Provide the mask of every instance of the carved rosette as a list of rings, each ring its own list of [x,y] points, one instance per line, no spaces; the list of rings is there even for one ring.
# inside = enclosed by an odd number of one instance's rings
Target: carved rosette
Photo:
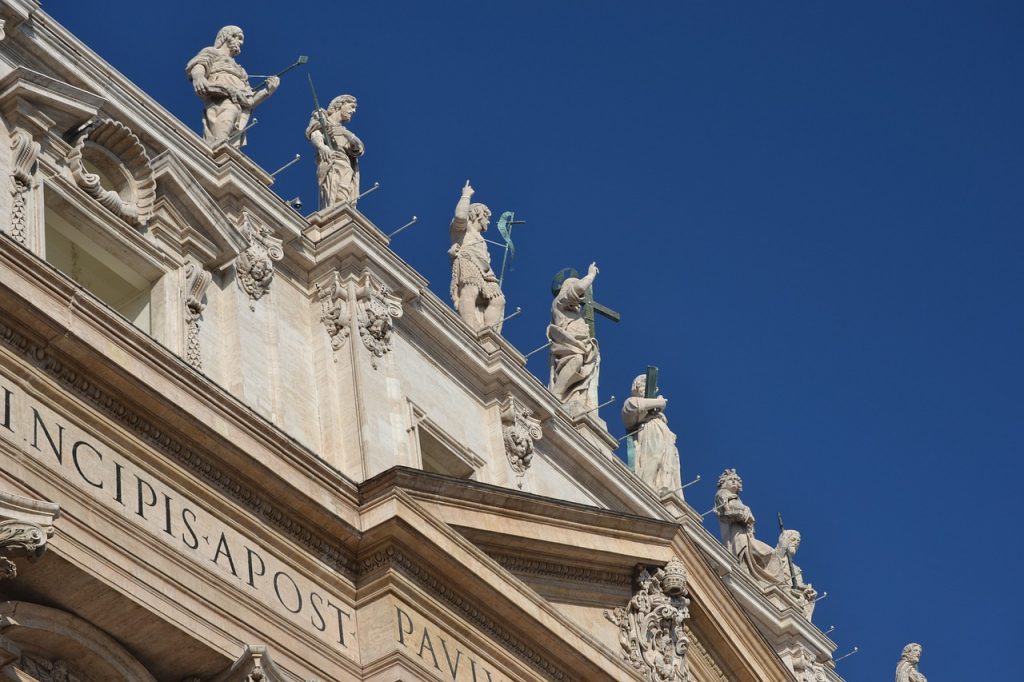
[[[237,256],[236,263],[237,279],[239,286],[253,302],[259,300],[268,292],[274,273],[274,262],[283,259],[282,240],[273,237],[270,228],[257,221],[253,215],[246,211],[242,215],[241,231],[249,246]],[[250,309],[255,309],[250,302]]]
[[[202,369],[201,351],[199,337],[201,315],[206,305],[202,300],[206,290],[212,281],[212,274],[202,268],[198,263],[188,262],[185,266],[184,271],[186,283],[185,288],[186,298],[185,303],[186,341],[185,359],[193,367],[198,370]]]
[[[321,304],[321,321],[328,333],[332,350],[336,351],[342,349],[350,334],[349,328],[350,320],[349,306],[346,288],[335,271],[330,282],[326,286],[317,285],[318,294]]]
[[[356,287],[357,315],[360,336],[365,347],[370,351],[372,366],[376,369],[378,365],[378,360],[391,351],[392,343],[393,320],[402,316],[403,312],[400,298],[393,295],[386,285],[375,281],[368,273]]]
[[[619,640],[624,660],[639,673],[646,682],[692,682],[685,663],[689,642],[684,630],[684,623],[689,616],[686,584],[687,576],[686,571],[679,559],[673,558],[663,567],[651,572],[642,568],[639,572],[637,580],[639,588],[626,607],[604,612],[605,617],[619,627]]]
[[[148,156],[139,138],[126,126],[118,121],[107,119],[94,119],[76,132],[68,159],[68,167],[74,180],[81,189],[112,213],[133,226],[144,225],[152,215],[156,192],[156,184]],[[103,186],[101,176],[87,169],[87,161],[95,168],[106,170],[107,180],[115,186],[108,188]]]
[[[522,488],[522,479],[531,464],[534,453],[534,441],[542,439],[542,431],[540,421],[533,417],[532,411],[510,394],[501,404],[501,415],[503,438],[506,454],[513,470],[517,476],[518,486]]]
[[[18,242],[25,245],[27,241],[28,228],[27,223],[27,195],[30,190],[38,156],[40,151],[40,146],[28,132],[18,129],[12,133],[11,148],[12,176],[12,195],[11,222],[7,233]]]
[[[27,557],[35,559],[43,555],[46,550],[48,539],[53,536],[54,530],[52,526],[41,526],[30,522],[18,520],[0,521],[0,579],[16,577],[17,573],[15,563],[8,557]]]

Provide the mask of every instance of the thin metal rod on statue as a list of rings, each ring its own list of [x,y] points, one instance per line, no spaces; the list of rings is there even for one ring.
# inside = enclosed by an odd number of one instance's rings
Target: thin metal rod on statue
[[[832,632],[836,629],[836,625],[830,625],[828,630],[824,631],[823,634],[826,635],[830,634]]]
[[[370,193],[380,188],[380,183],[375,181],[374,185],[364,192],[359,195],[356,200],[361,199]]]
[[[701,514],[700,513],[701,518],[704,518],[720,509],[724,509],[724,505],[720,506],[718,506],[714,507],[710,510]]]
[[[293,159],[275,171],[270,173],[271,177],[276,177],[280,173],[290,167],[296,163],[301,159],[301,155],[297,153]]]
[[[827,590],[820,595],[815,598],[812,603],[816,604],[821,601],[828,597],[829,593]]]
[[[837,663],[842,660],[851,656],[859,652],[859,647],[854,646],[852,650],[848,653],[838,658],[834,659],[833,663]]]
[[[486,329],[496,329],[507,321],[517,316],[522,313],[522,308],[517,306],[516,310],[511,314],[504,318],[498,323],[485,328]]]
[[[274,77],[280,78],[285,74],[291,70],[307,63],[308,61],[308,56],[299,56],[296,62],[286,67],[272,76],[268,76],[265,80],[254,88],[254,92],[257,92],[267,86],[269,82],[269,78]]]
[[[526,354],[525,354],[524,358],[528,358],[544,349],[548,348],[551,344],[550,341],[545,344],[533,350]]]
[[[685,490],[686,488],[691,486],[697,483],[701,480],[701,476],[697,475],[695,479],[692,481],[688,483],[683,485],[680,489],[681,490]]]
[[[393,232],[387,235],[389,239],[393,237],[409,227],[410,227],[416,223],[418,219],[417,216],[412,216],[410,221]]]
[[[606,402],[602,403],[595,407],[585,411],[576,416],[584,416],[599,410],[604,407],[614,402],[616,398],[613,394]]]
[[[245,127],[235,132],[228,136],[225,140],[226,143],[232,143],[234,139],[243,135],[258,123],[258,119],[254,117]]]
[[[317,124],[323,140],[332,151],[338,151],[337,145],[331,132],[330,124],[326,117],[324,110],[320,107],[318,98],[311,74],[307,73],[308,80],[314,104],[314,112],[317,119]]]

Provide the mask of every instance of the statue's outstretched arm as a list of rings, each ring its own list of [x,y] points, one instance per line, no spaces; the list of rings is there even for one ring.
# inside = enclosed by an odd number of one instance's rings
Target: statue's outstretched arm
[[[468,227],[469,210],[471,198],[474,191],[468,179],[462,190],[462,194],[457,204],[452,224],[452,229],[463,231]]]

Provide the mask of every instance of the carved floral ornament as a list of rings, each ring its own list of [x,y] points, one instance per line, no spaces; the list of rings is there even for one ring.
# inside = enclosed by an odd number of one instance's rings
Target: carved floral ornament
[[[358,333],[366,349],[370,352],[372,365],[376,370],[379,360],[392,350],[393,321],[403,315],[401,298],[395,296],[387,286],[366,272],[359,279],[351,278],[343,282],[336,271],[326,285],[317,284],[321,305],[321,321],[328,333],[332,350],[337,351],[343,347],[351,334],[351,328],[353,321],[358,327]]]
[[[11,171],[12,189],[11,224],[6,230],[11,237],[21,244],[26,245],[28,233],[28,215],[27,196],[31,187],[36,168],[36,163],[41,147],[28,132],[17,128],[11,135]]]
[[[238,286],[248,295],[252,302],[257,301],[267,293],[274,275],[274,262],[283,259],[282,240],[273,237],[271,230],[248,211],[242,211],[241,233],[249,245],[238,256],[235,262]],[[250,309],[254,309],[251,302]]]
[[[511,466],[517,475],[518,486],[522,488],[522,479],[526,471],[530,467],[534,453],[534,442],[542,437],[542,432],[540,421],[533,417],[532,411],[511,395],[507,395],[500,408],[504,446]]]
[[[111,119],[94,119],[74,132],[72,143],[72,149],[68,157],[68,167],[75,182],[82,190],[115,215],[134,226],[144,225],[151,217],[156,194],[156,184],[148,156],[138,137],[126,125]]]
[[[686,586],[687,576],[685,568],[677,558],[673,558],[663,567],[651,572],[645,568],[640,569],[637,577],[638,589],[625,608],[618,607],[612,612],[604,611],[605,617],[619,627],[619,640],[623,659],[640,674],[644,682],[691,682],[686,661],[689,640],[684,631],[684,624],[689,615],[688,609],[689,601]]]
[[[202,370],[201,349],[199,339],[199,323],[206,304],[202,301],[206,290],[212,281],[212,274],[204,269],[197,263],[190,261],[184,266],[185,284],[185,297],[186,347],[185,358],[188,363],[197,370]]]

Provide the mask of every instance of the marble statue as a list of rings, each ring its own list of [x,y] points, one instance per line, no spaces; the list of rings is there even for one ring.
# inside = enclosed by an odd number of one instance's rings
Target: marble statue
[[[203,138],[212,146],[230,139],[230,144],[237,147],[244,144],[244,134],[237,134],[246,127],[253,108],[275,92],[279,85],[279,79],[273,76],[267,79],[266,87],[256,91],[249,85],[247,72],[234,60],[242,48],[244,37],[242,29],[236,26],[226,26],[218,32],[212,47],[203,48],[186,66],[187,77],[191,80],[196,94],[203,99],[204,109]]]
[[[779,541],[771,556],[766,567],[766,572],[772,582],[789,591],[794,600],[800,605],[805,618],[811,620],[818,594],[811,584],[804,582],[803,573],[799,566],[793,562],[793,557],[799,548],[801,537],[799,532],[788,528],[780,534]]]
[[[927,682],[926,677],[918,671],[918,666],[922,652],[922,645],[915,643],[910,643],[904,647],[901,657],[896,670],[896,682]]]
[[[664,411],[668,400],[660,395],[654,398],[645,398],[646,376],[641,374],[632,382],[631,395],[624,403],[622,410],[622,421],[635,446],[635,468],[637,475],[657,492],[681,490],[680,463],[675,434],[669,429]]]
[[[496,276],[491,267],[488,246],[482,235],[488,228],[491,213],[487,206],[481,203],[470,203],[474,190],[467,179],[450,226],[451,247],[449,252],[452,268],[450,291],[454,306],[463,320],[476,332],[491,327],[500,333],[505,307],[505,299]]]
[[[774,548],[757,539],[754,534],[755,519],[750,509],[739,499],[739,493],[742,489],[742,481],[734,469],[726,469],[718,480],[714,509],[719,519],[723,544],[739,561],[748,574],[763,583],[776,585],[789,591],[792,598],[800,605],[805,616],[810,620],[817,594],[811,585],[803,582],[802,571],[791,561],[800,544],[800,534],[793,530],[782,530],[778,544]]]
[[[314,111],[304,134],[317,150],[317,179],[319,187],[319,208],[322,210],[334,205],[347,202],[355,205],[360,193],[358,159],[364,154],[365,146],[346,126],[351,120],[357,109],[357,99],[351,95],[345,94],[334,98],[327,108]]]
[[[581,278],[570,277],[564,280],[552,304],[552,320],[547,329],[547,336],[550,342],[550,376],[549,389],[564,404],[575,404],[577,408],[586,409],[596,407],[596,380],[599,361],[598,344],[591,334],[582,309],[586,294],[599,271],[595,263],[590,263],[587,275]]]

